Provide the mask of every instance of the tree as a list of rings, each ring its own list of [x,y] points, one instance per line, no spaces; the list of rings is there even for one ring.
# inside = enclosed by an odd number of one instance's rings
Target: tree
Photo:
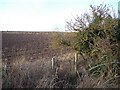
[[[89,70],[92,74],[93,75],[103,75],[104,77],[108,76],[109,78],[110,76],[115,77],[116,75],[120,75],[118,73],[120,69],[119,64],[119,52],[120,48],[119,43],[119,38],[120,34],[119,33],[120,31],[118,23],[118,19],[115,17],[115,13],[113,11],[109,6],[102,4],[98,5],[100,6],[94,6],[90,5],[90,7],[91,13],[86,13],[81,16],[81,17],[77,15],[76,18],[75,18],[68,22],[66,26],[68,30],[77,31],[76,33],[77,35],[76,40],[75,38],[74,48],[78,53],[82,55],[83,59],[85,57],[87,57],[87,60],[91,63],[88,65]]]

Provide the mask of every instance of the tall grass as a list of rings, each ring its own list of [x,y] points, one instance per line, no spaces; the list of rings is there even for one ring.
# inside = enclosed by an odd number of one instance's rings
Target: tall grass
[[[80,64],[78,65],[77,72],[73,72],[75,71],[70,68],[72,67],[71,64],[70,60],[72,60],[74,56],[70,58],[66,58],[68,59],[65,61],[61,61],[60,66],[56,69],[53,70],[51,67],[51,61],[44,58],[44,59],[33,61],[35,62],[26,61],[24,55],[23,57],[19,57],[13,60],[14,61],[7,65],[6,66],[8,67],[4,68],[5,63],[4,65],[3,63],[3,88],[95,88],[100,87],[98,88],[105,87],[109,87],[111,86],[107,86],[109,81],[106,81],[102,78],[104,77],[94,78],[90,77],[88,72],[85,67]],[[117,87],[114,85],[112,85],[112,87]],[[79,63],[83,62],[79,60]],[[91,70],[93,69],[92,67]],[[104,83],[104,86],[103,84]]]

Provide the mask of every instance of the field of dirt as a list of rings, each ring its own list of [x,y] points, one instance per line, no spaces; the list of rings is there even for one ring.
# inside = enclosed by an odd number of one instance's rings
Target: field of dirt
[[[20,57],[24,55],[26,58],[26,60],[34,61],[35,59],[42,58],[52,58],[54,56],[58,56],[58,55],[67,53],[70,49],[69,48],[57,49],[56,50],[51,48],[50,47],[51,38],[54,32],[2,32],[2,57],[3,61],[5,60],[9,60],[10,62],[13,58],[18,57]]]
[[[2,72],[3,82],[2,84],[3,88],[20,87],[44,88],[47,87],[47,88],[53,86],[50,84],[57,82],[60,82],[57,80],[53,78],[58,78],[61,80],[65,78],[67,80],[67,73],[69,73],[71,69],[75,69],[73,68],[75,67],[71,66],[73,61],[70,62],[69,60],[74,60],[74,52],[71,48],[65,47],[55,49],[50,47],[51,43],[51,40],[54,34],[54,32],[31,32],[33,33],[27,32],[2,32]],[[51,69],[51,61],[53,57],[57,57],[55,59],[59,61],[64,60],[66,60],[67,61],[59,62],[59,65],[57,64],[59,68],[59,70],[56,75],[56,68],[55,71]],[[49,83],[47,85],[44,83],[43,82]],[[70,81],[66,81],[66,84],[68,82]],[[69,86],[69,85],[65,85],[65,86]],[[58,77],[55,76],[57,75]]]

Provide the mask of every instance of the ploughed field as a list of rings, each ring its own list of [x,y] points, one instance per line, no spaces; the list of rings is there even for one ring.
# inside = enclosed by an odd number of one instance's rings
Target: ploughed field
[[[2,32],[2,57],[3,61],[5,60],[10,61],[17,57],[19,57],[24,56],[26,60],[33,61],[40,58],[40,59],[43,58],[52,58],[53,56],[57,56],[61,54],[63,54],[70,50],[71,49],[66,48],[62,49],[52,49],[50,46],[51,38],[54,32]]]
[[[69,74],[71,74],[71,70],[75,69],[73,68],[74,64],[71,68],[72,63],[69,61],[66,60],[74,60],[74,55],[72,55],[73,50],[72,49],[67,47],[53,48],[51,46],[53,36],[54,38],[54,33],[56,32],[2,32],[2,74],[3,80],[2,84],[3,88],[27,88],[31,88],[29,87],[36,88],[42,88],[59,87],[59,85],[55,85],[55,83],[59,83],[63,85],[62,87],[67,87],[69,82],[71,83],[74,81],[69,81]],[[52,69],[52,66],[51,61],[54,56],[57,63],[54,65],[54,69]],[[60,82],[64,80],[65,81],[66,79],[66,84]],[[59,67],[59,68],[58,72],[57,69],[55,67]]]

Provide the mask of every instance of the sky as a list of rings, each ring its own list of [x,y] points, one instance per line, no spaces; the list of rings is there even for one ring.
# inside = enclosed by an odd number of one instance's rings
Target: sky
[[[66,29],[65,30],[66,21],[69,21],[77,15],[80,15],[84,13],[89,11],[91,3],[93,5],[98,5],[104,2],[105,3],[111,5],[116,11],[117,13],[118,7],[118,3],[120,0],[0,0],[0,31],[65,31]]]

